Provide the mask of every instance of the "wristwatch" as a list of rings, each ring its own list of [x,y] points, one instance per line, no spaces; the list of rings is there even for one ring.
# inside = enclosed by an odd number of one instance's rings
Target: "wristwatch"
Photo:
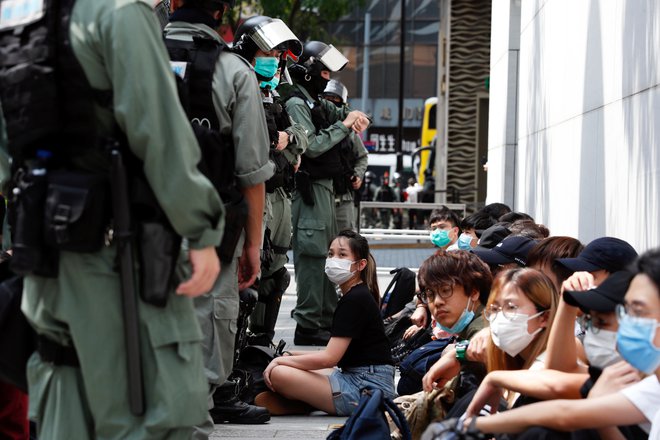
[[[458,360],[462,363],[467,361],[466,354],[467,349],[469,345],[469,341],[467,340],[462,340],[464,341],[460,341],[455,344],[456,358]]]

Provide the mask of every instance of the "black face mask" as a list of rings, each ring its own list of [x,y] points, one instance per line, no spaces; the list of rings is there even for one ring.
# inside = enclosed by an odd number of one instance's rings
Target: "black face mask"
[[[321,76],[313,75],[310,80],[305,82],[304,86],[306,89],[314,99],[318,99],[319,96],[324,92],[326,87],[329,80],[322,78]]]

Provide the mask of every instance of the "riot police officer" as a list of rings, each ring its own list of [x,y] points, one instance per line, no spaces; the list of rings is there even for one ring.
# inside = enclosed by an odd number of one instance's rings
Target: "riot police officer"
[[[243,227],[244,235],[243,245],[239,244],[209,293],[195,300],[195,306],[204,337],[205,372],[212,394],[217,387],[216,404],[205,424],[197,426],[195,436],[205,438],[212,432],[214,420],[240,422],[252,418],[258,423],[268,421],[269,415],[236,400],[236,383],[227,380],[233,368],[236,327],[239,311],[239,291],[252,285],[260,270],[260,255],[265,194],[264,182],[273,175],[273,165],[268,159],[268,133],[254,70],[242,57],[230,52],[216,30],[222,15],[234,3],[216,0],[180,0],[174,2],[175,9],[165,30],[165,40],[175,69],[183,63],[190,75],[197,73],[194,90],[203,91],[189,97],[203,102],[196,107],[214,109],[207,117],[209,126],[218,130],[218,138],[230,144],[233,150],[233,173],[238,189],[247,202],[248,208],[247,221]]]
[[[262,100],[267,122],[270,142],[270,159],[275,165],[275,174],[266,183],[266,202],[264,243],[268,244],[263,250],[261,273],[258,283],[258,303],[250,318],[251,343],[268,346],[273,341],[274,331],[282,297],[289,284],[290,277],[285,266],[288,260],[287,255],[291,242],[291,193],[293,189],[294,170],[300,162],[300,157],[307,147],[308,139],[303,127],[296,123],[292,123],[276,90],[278,84],[285,71],[287,58],[298,58],[302,52],[302,44],[286,25],[281,20],[263,16],[254,16],[247,19],[237,30],[234,36],[233,51],[246,59],[254,66],[260,86]]]
[[[336,223],[338,231],[349,229],[356,230],[356,198],[354,192],[360,188],[368,163],[368,152],[359,136],[352,132],[340,145],[342,169],[342,180],[334,182]],[[339,80],[330,79],[321,97],[332,102],[340,109],[345,107],[350,111],[348,104],[348,90]]]
[[[292,211],[294,263],[297,287],[297,302],[293,318],[297,323],[294,341],[297,345],[325,345],[330,338],[329,330],[337,300],[336,290],[325,275],[325,261],[328,244],[336,233],[334,205],[333,179],[341,173],[339,151],[335,148],[351,131],[360,132],[368,126],[368,118],[361,112],[340,110],[328,101],[318,98],[326,86],[332,72],[340,71],[349,62],[336,48],[319,41],[308,41],[304,46],[302,57],[290,69],[294,84],[280,90],[286,100],[286,109],[292,120],[302,125],[308,133],[309,145],[301,161],[301,165],[296,177],[296,189],[293,195]]]
[[[110,439],[189,439],[191,427],[205,419],[207,386],[202,374],[201,336],[190,297],[209,291],[220,269],[216,252],[222,233],[223,208],[217,192],[196,167],[200,154],[196,139],[180,105],[156,18],[147,1],[104,2],[80,0],[71,2],[44,2],[44,9],[25,17],[34,10],[26,2],[2,3],[3,13],[0,22],[0,45],[4,48],[8,40],[30,42],[18,48],[17,56],[0,58],[0,97],[7,121],[9,150],[19,171],[13,183],[18,185],[26,175],[41,185],[44,175],[63,184],[51,187],[48,199],[31,198],[18,187],[11,208],[28,215],[27,224],[18,218],[12,227],[16,245],[29,225],[60,228],[54,242],[34,243],[41,256],[44,250],[55,251],[59,264],[55,271],[44,276],[42,265],[25,271],[22,310],[39,335],[39,350],[29,360],[28,369],[31,416],[37,423],[40,438]],[[128,211],[138,220],[138,213],[128,209],[122,213],[106,208],[108,188],[103,185],[112,163],[120,176],[119,151],[130,172],[127,178],[143,178],[157,199],[157,208],[177,233],[189,240],[193,274],[189,280],[167,290],[166,303],[159,306],[137,299],[138,340],[124,339],[124,322],[133,320],[122,312],[122,290],[116,267],[125,263],[118,243],[127,240],[127,235],[103,233]],[[138,342],[142,371],[126,369],[128,343]],[[129,395],[144,390],[144,405],[129,403]],[[49,206],[61,214],[54,225],[49,223],[45,213]],[[130,389],[131,373],[140,372],[140,390]],[[7,161],[1,161],[3,178],[8,177]],[[85,219],[81,228],[74,228],[76,218]],[[30,32],[49,38],[30,39]],[[155,253],[149,257],[156,260],[167,256]],[[105,147],[113,147],[112,160]],[[66,184],[63,177],[79,182]],[[74,205],[77,215],[68,215]],[[126,203],[127,196],[116,201]]]
[[[375,183],[376,177],[375,173],[369,170],[365,172],[364,180],[359,190],[360,196],[360,201],[367,201],[365,202],[375,201],[375,194],[378,188]],[[360,219],[363,226],[367,228],[372,228],[376,226],[377,218],[377,214],[375,208],[362,208],[362,219]]]

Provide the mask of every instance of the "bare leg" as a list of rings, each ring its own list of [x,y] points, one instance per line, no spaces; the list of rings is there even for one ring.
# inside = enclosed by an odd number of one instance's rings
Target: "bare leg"
[[[271,372],[271,380],[274,390],[279,394],[289,399],[302,401],[329,414],[336,414],[328,375],[315,372],[307,371],[281,365],[277,365]]]

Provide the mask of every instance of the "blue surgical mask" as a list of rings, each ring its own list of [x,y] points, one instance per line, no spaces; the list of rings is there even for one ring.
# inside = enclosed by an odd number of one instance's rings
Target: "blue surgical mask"
[[[269,81],[261,81],[260,84],[260,89],[264,89],[268,86],[270,86],[270,90],[275,90],[279,84],[280,78],[275,76]]]
[[[439,323],[438,324],[442,330],[451,334],[458,334],[464,330],[473,320],[475,315],[473,311],[470,310],[471,298],[469,298],[466,307],[460,317],[452,327],[446,327]]]
[[[436,246],[441,248],[447,246],[451,241],[449,235],[449,231],[440,229],[436,229],[430,232],[430,239],[432,243]]]
[[[457,242],[459,250],[469,250],[473,248],[471,245],[473,238],[472,236],[466,233],[462,233],[459,237]]]
[[[275,75],[279,66],[279,62],[278,58],[274,57],[257,57],[255,60],[255,64],[254,68],[256,73],[265,78],[272,79]]]
[[[656,333],[656,329],[659,325],[655,319],[632,317],[622,311],[623,307],[619,305],[619,326],[617,334],[617,349],[623,358],[627,362],[637,369],[647,374],[652,374],[660,365],[660,348],[655,346],[653,342]]]

